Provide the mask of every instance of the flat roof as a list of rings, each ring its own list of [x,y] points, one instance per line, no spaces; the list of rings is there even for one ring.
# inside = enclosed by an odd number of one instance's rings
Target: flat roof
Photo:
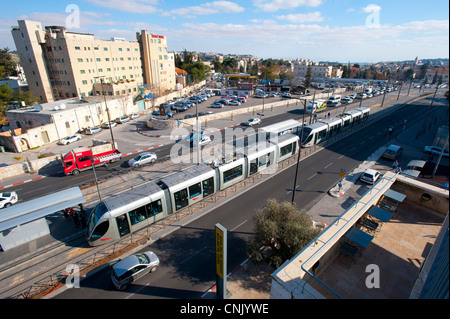
[[[191,179],[202,175],[209,172],[214,171],[214,169],[207,165],[195,165],[183,171],[175,173],[159,180],[163,183],[169,188],[182,183]]]
[[[67,189],[34,199],[2,209],[0,216],[0,231],[1,231],[13,228],[19,225],[25,224],[43,217],[70,207],[76,206],[82,203],[86,202],[86,200],[82,194],[80,188],[78,186]]]

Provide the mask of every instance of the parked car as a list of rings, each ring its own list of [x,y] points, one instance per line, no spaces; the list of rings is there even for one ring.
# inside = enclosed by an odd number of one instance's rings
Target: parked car
[[[138,155],[138,156],[128,161],[129,166],[132,167],[138,167],[143,166],[148,164],[153,163],[157,160],[157,156],[155,153],[151,153],[145,152]]]
[[[366,183],[371,184],[373,185],[380,177],[381,176],[380,172],[377,171],[372,169],[368,169],[360,176],[360,180]]]
[[[57,144],[62,145],[67,145],[71,143],[75,142],[81,139],[81,136],[77,134],[75,135],[73,135],[60,140]]]
[[[16,192],[3,192],[5,193],[0,193],[0,209],[2,208],[6,208],[14,204],[18,201],[18,196]]]
[[[109,129],[111,126],[111,128],[117,126],[117,123],[115,122],[106,122],[102,124],[102,128]]]
[[[216,103],[211,104],[210,107],[213,108],[223,108],[223,104],[215,102]]]
[[[261,120],[258,118],[251,118],[247,121],[242,123],[242,125],[249,126],[251,126],[261,124]]]
[[[86,134],[91,135],[95,134],[101,131],[103,129],[100,127],[89,127],[91,128],[87,128],[85,131]]]
[[[114,264],[111,271],[111,278],[114,285],[118,290],[122,290],[126,288],[129,284],[146,274],[154,272],[156,270],[160,263],[159,259],[154,252],[150,251],[142,253],[137,253],[127,257]],[[138,214],[134,214],[135,218],[139,218]]]
[[[126,116],[121,116],[123,117],[119,117],[117,120],[117,123],[122,124],[128,121],[130,121],[130,118]]]
[[[189,109],[186,105],[177,105],[179,106],[174,106],[174,110],[176,110],[178,112],[183,112]]]
[[[130,119],[132,120],[137,118],[141,116],[137,113],[134,113],[130,115]]]
[[[391,144],[387,149],[386,149],[382,156],[383,157],[387,159],[395,161],[396,160],[401,156],[403,150],[401,146]]]
[[[439,156],[441,154],[442,150],[442,148],[437,146],[425,146],[424,151],[425,153],[430,154],[437,156]],[[445,157],[449,157],[449,153],[448,153],[444,151],[442,156]]]
[[[353,102],[354,101],[350,98],[344,98],[340,101],[344,104],[349,104]]]
[[[233,100],[229,102],[229,105],[235,106],[239,106],[240,104],[240,102],[236,100]]]

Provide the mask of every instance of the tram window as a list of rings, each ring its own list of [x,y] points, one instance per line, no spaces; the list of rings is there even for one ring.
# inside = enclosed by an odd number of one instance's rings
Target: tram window
[[[242,176],[243,170],[242,164],[238,166],[224,172],[223,175],[223,179],[225,183],[230,181],[241,176]]]
[[[252,175],[258,172],[258,159],[255,159],[250,162],[250,170],[249,174]]]
[[[150,216],[154,215],[153,216],[163,212],[163,209],[161,200],[158,200],[151,203],[146,206],[147,208],[148,215]]]
[[[210,195],[214,193],[214,178],[212,177],[208,179],[203,181],[203,197],[209,196]]]
[[[258,158],[260,159],[258,159],[259,163],[258,166],[261,167],[261,166],[265,166],[267,162],[267,159],[268,155],[264,155]]]
[[[292,152],[292,144],[289,144],[285,146],[280,149],[280,157],[284,156]]]
[[[95,229],[91,236],[92,239],[100,238],[101,237],[108,231],[109,227],[109,221],[105,221],[101,223],[95,228]]]
[[[130,229],[127,217],[126,218],[126,214],[123,214],[123,215],[116,217],[116,220],[118,228],[119,234],[121,237],[126,235],[130,233]]]
[[[346,120],[345,120],[344,124],[344,128],[348,127],[350,124],[350,119]]]
[[[148,218],[147,217],[146,211],[144,206],[143,206],[129,212],[129,216],[131,224],[132,225],[134,225]]]
[[[325,129],[321,131],[316,133],[316,143],[318,143],[324,138],[325,138],[327,132]]]
[[[202,183],[197,183],[193,185],[192,184],[189,188],[189,192],[190,198],[191,199],[201,194],[202,193],[201,184]]]
[[[188,205],[188,194],[187,189],[184,189],[174,193],[175,207],[176,210],[178,210]]]

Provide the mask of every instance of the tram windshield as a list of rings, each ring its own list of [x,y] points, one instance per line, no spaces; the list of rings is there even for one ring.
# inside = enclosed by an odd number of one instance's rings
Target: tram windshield
[[[108,209],[104,203],[102,202],[98,204],[97,204],[91,214],[89,218],[88,229],[88,234],[91,234],[98,221],[108,210]]]
[[[304,127],[303,129],[302,144],[305,144],[311,141],[313,135],[309,133],[311,133],[312,129],[308,127]]]

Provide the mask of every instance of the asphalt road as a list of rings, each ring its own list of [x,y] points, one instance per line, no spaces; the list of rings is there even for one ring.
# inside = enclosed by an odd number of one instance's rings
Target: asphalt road
[[[109,270],[105,269],[82,281],[80,289],[68,289],[55,298],[78,298],[83,299],[106,298],[110,299],[167,298],[198,298],[215,282],[215,270],[214,225],[219,222],[229,230],[228,255],[228,272],[233,269],[246,259],[246,244],[253,233],[253,217],[256,209],[261,209],[268,198],[275,198],[281,201],[290,201],[292,196],[293,177],[295,173],[294,165],[236,197],[232,200],[148,246],[145,250],[153,250],[161,259],[161,266],[156,272],[143,277],[128,287],[126,291],[120,292],[115,290],[109,277]],[[410,123],[418,119],[423,112],[423,106],[419,104],[412,104],[401,107],[386,118],[377,121],[302,161],[300,167],[295,200],[298,208],[308,209],[325,194],[340,179],[338,171],[342,168],[351,171],[377,149],[386,142],[386,130],[388,126],[394,125],[393,137],[400,133],[405,119]]]
[[[62,190],[77,185],[81,187],[93,185],[95,181],[92,171],[86,171],[76,176],[66,176],[62,173],[52,175],[42,180],[37,180],[30,183],[9,187],[8,190],[20,193],[20,202],[29,200],[52,193],[56,190]],[[99,181],[112,175],[127,173],[129,169],[127,162],[137,154],[125,156],[119,161],[106,166],[99,167],[95,170]],[[113,130],[115,139],[120,139],[122,136],[130,141],[137,136],[136,127],[142,124],[142,119],[138,119],[131,122],[116,126]],[[285,113],[264,118],[262,124],[254,127],[255,129],[261,126],[265,126],[285,120],[294,118],[300,120],[304,109],[298,108]],[[174,144],[166,144],[151,150],[157,154],[159,162],[169,158],[171,148]],[[64,154],[69,150],[78,146],[79,143],[86,143],[86,138],[75,144],[56,148]],[[205,111],[212,102],[221,97],[213,97],[199,105],[199,109]],[[250,98],[248,102],[242,105],[249,106],[261,104],[261,99],[254,98]],[[109,131],[106,129],[92,138],[109,138]],[[371,99],[371,103],[378,103],[382,101],[382,96],[378,96]],[[266,103],[268,103],[280,100],[279,97],[266,98]],[[179,115],[196,112],[194,107]],[[359,107],[359,100],[350,105],[351,108]],[[388,96],[391,98],[398,93],[394,92]],[[224,108],[237,108],[232,106],[227,106]],[[305,120],[309,121],[309,116],[305,116]],[[337,109],[330,109],[333,113]],[[366,99],[363,104],[367,103]],[[340,109],[344,109],[344,105]]]

